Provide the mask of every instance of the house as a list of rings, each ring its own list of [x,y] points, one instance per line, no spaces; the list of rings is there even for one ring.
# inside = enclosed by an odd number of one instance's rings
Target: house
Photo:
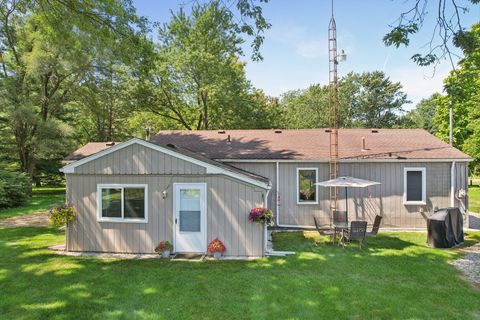
[[[280,227],[312,227],[314,215],[323,224],[330,224],[329,203],[329,189],[315,186],[316,182],[329,180],[329,131],[325,129],[297,130],[162,131],[149,141],[134,138],[122,143],[89,143],[66,158],[71,162],[61,169],[66,175],[68,201],[76,207],[77,217],[67,228],[67,249],[73,251],[129,252],[151,252],[161,240],[172,240],[175,252],[205,252],[209,241],[217,237],[227,246],[226,256],[264,256],[266,247],[265,228],[248,220],[248,213],[252,208],[261,206],[273,209],[276,225]],[[372,223],[376,214],[383,215],[383,225],[389,228],[425,228],[427,218],[436,208],[458,206],[466,210],[468,203],[466,196],[460,191],[468,188],[468,164],[470,157],[421,129],[339,129],[339,175],[378,181],[381,185],[348,191],[349,220],[362,219]],[[344,204],[344,192],[340,190],[340,209]]]

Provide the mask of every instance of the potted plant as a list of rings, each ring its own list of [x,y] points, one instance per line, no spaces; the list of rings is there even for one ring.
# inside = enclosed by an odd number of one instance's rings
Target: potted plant
[[[157,247],[155,248],[155,252],[160,253],[161,253],[162,257],[165,258],[169,258],[170,256],[171,250],[173,249],[173,245],[168,241],[161,241]]]
[[[220,259],[222,255],[222,254],[226,249],[226,248],[222,242],[217,238],[215,238],[215,239],[211,241],[208,247],[208,252],[212,253],[215,259]]]
[[[248,219],[253,222],[256,222],[266,224],[270,224],[272,220],[273,216],[273,212],[271,210],[264,208],[256,207],[258,208],[254,208],[250,211]]]

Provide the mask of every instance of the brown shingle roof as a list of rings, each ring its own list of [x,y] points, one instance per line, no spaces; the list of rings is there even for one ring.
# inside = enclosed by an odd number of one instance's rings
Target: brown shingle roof
[[[275,130],[255,130],[197,131],[161,131],[153,138],[152,142],[160,144],[172,143],[203,155],[212,159],[248,159],[329,160],[329,143],[330,133],[323,129],[301,129],[299,130],[283,130],[279,133]],[[395,159],[399,158],[414,159],[462,159],[469,160],[470,157],[422,129],[378,129],[376,133],[371,129],[339,129],[339,159]],[[366,145],[366,150],[362,150],[362,137],[365,137]],[[230,144],[227,140],[230,135]]]
[[[95,153],[99,152],[112,146],[119,143],[120,142],[90,142],[76,150],[71,154],[64,159],[66,161],[74,161],[79,160]]]
[[[273,130],[227,130],[222,133],[213,130],[205,131],[160,131],[151,141],[162,146],[172,144],[211,159],[244,159],[287,160],[312,160],[329,161],[329,133],[324,129],[301,129],[299,130],[281,130],[281,133],[277,133]],[[468,155],[449,145],[422,129],[379,129],[376,134],[370,129],[339,129],[339,159],[377,159],[381,160],[404,159],[463,159],[467,161],[471,159]],[[106,143],[89,143],[72,154],[66,160],[77,160],[107,148]],[[366,150],[362,150],[362,137],[365,137],[366,145]],[[227,140],[230,135],[230,144]]]

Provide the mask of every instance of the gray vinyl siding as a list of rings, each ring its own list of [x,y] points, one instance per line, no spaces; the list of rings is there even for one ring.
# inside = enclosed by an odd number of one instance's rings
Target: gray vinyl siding
[[[381,185],[364,188],[348,188],[349,220],[361,219],[373,223],[375,215],[380,214],[384,217],[383,226],[394,228],[426,228],[426,220],[432,213],[435,206],[441,208],[450,206],[451,162],[401,163],[360,162],[356,163],[340,163],[339,176],[350,176],[380,182]],[[277,214],[277,223],[281,225],[298,226],[314,226],[313,215],[317,218],[321,224],[330,225],[329,204],[329,188],[318,187],[319,204],[297,204],[297,168],[308,167],[318,168],[318,175],[319,181],[329,180],[329,168],[327,163],[298,163],[280,162],[279,173],[279,188],[278,192],[279,208]],[[404,186],[404,167],[426,167],[426,205],[406,205],[403,200]],[[456,192],[461,188],[467,189],[467,163],[456,163]],[[339,188],[339,209],[345,209],[345,193],[344,188]],[[455,205],[459,205],[458,200]]]
[[[165,154],[138,144],[133,144],[126,147],[86,163],[75,168],[75,173],[82,174],[203,174],[206,172],[205,168],[184,160]]]
[[[68,199],[76,209],[77,215],[75,221],[69,225],[67,245],[70,251],[120,252],[143,253],[151,253],[159,242],[163,240],[173,241],[173,183],[182,182],[203,182],[207,184],[207,242],[217,237],[224,243],[227,249],[225,256],[263,256],[263,230],[262,225],[248,221],[248,213],[251,208],[262,205],[264,190],[255,187],[222,175],[198,176],[124,175],[85,175],[67,174]],[[97,184],[148,184],[148,223],[101,222],[97,221]],[[162,192],[165,188],[168,193],[167,199],[162,199]]]
[[[228,164],[236,167],[264,177],[269,179],[271,183],[271,189],[269,194],[268,203],[268,208],[275,210],[276,204],[276,162],[259,162],[255,163],[247,162],[228,162]]]
[[[177,182],[190,183],[203,182],[207,187],[207,243],[217,237],[226,245],[225,256],[249,256],[256,257],[264,255],[264,230],[262,225],[248,221],[248,213],[254,207],[262,206],[265,190],[228,176],[215,174],[205,174],[205,168],[137,144],[132,145],[91,161],[75,168],[75,173],[66,174],[67,194],[68,202],[74,205],[77,219],[68,225],[67,238],[67,249],[72,251],[120,252],[131,253],[153,253],[156,245],[163,240],[173,241],[174,233],[173,210],[174,193],[173,184]],[[146,184],[148,188],[148,223],[120,222],[99,222],[97,210],[98,206],[97,184]],[[168,197],[163,200],[162,193],[166,189]]]

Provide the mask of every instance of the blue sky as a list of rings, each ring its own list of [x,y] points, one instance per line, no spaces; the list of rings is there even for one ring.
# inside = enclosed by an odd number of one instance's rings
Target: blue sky
[[[335,17],[337,24],[338,47],[345,50],[349,58],[339,66],[339,76],[352,71],[357,72],[383,70],[393,81],[400,81],[413,104],[405,108],[409,109],[415,103],[437,91],[442,91],[442,81],[451,69],[451,64],[447,61],[442,62],[437,68],[434,75],[432,67],[419,68],[409,59],[420,47],[428,42],[431,36],[437,0],[430,0],[428,9],[431,13],[425,23],[425,29],[421,34],[414,36],[408,48],[386,48],[381,39],[389,29],[388,25],[393,23],[401,13],[411,7],[413,0],[337,0],[335,4]],[[328,24],[331,13],[329,0],[301,0],[297,1],[271,0],[264,7],[264,15],[273,27],[265,33],[265,40],[261,50],[264,60],[259,62],[249,61],[249,41],[245,45],[247,68],[247,76],[255,87],[262,89],[269,95],[277,96],[288,90],[305,88],[314,83],[326,84],[328,80],[328,63],[327,38]],[[192,1],[165,0],[159,1],[133,0],[138,14],[149,17],[153,21],[168,22],[171,10],[176,11],[183,5],[187,8]],[[465,4],[471,8],[463,17],[463,25],[469,27],[474,23],[480,21],[480,5]],[[458,0],[461,5],[465,0]]]

